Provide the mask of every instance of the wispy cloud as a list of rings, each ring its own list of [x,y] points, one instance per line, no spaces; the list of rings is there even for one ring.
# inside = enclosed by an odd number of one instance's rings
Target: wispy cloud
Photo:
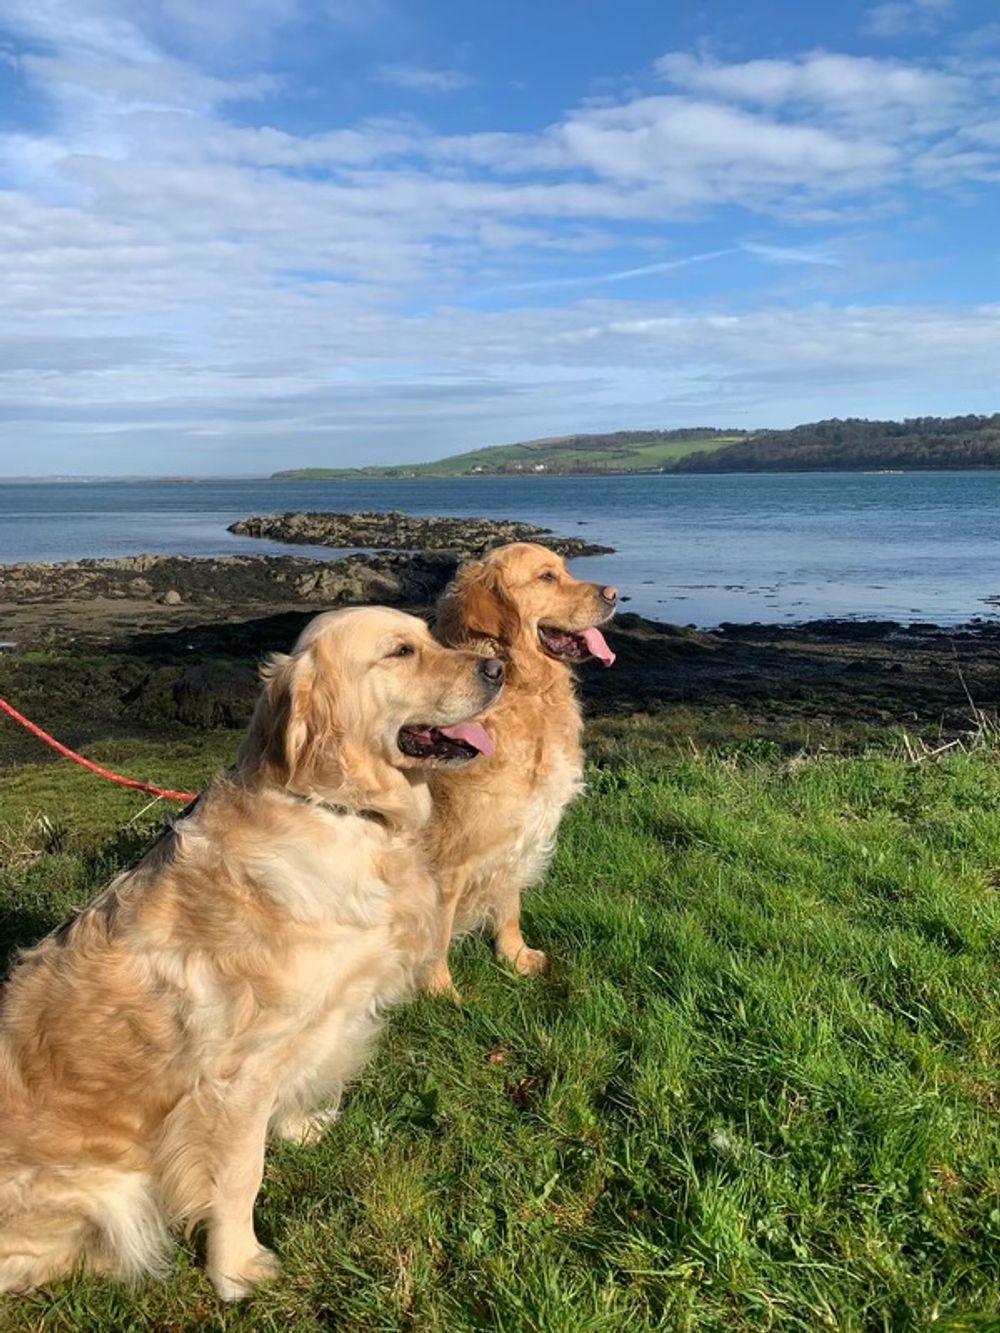
[[[608,272],[542,279],[503,284],[492,288],[481,289],[473,294],[479,296],[507,292],[507,293],[588,287],[622,282],[644,277],[662,274],[702,264],[738,253],[736,246],[631,268],[615,270]]]
[[[377,66],[373,76],[378,82],[408,91],[424,94],[442,94],[459,91],[472,85],[475,81],[470,75],[458,69],[437,69],[414,65],[389,63]]]
[[[876,5],[866,11],[863,24],[863,31],[874,37],[893,38],[913,33],[924,34],[936,31],[950,16],[953,9],[953,0],[889,0],[889,2]]]
[[[740,249],[753,256],[773,264],[817,266],[843,268],[843,261],[824,251],[806,247],[784,246],[749,242],[741,243]]]

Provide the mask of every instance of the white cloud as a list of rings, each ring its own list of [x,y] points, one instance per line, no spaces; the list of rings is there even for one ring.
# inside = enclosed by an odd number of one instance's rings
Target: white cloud
[[[552,335],[565,356],[614,372],[615,367],[627,367],[638,383],[649,382],[651,371],[657,370],[668,402],[675,383],[683,384],[702,418],[715,402],[714,420],[722,419],[721,406],[728,403],[757,422],[773,421],[776,410],[788,423],[834,415],[912,415],[941,410],[941,386],[947,384],[963,411],[996,411],[990,368],[1000,354],[1000,307],[996,303],[961,309],[933,306],[811,306],[795,310],[768,308],[740,314],[674,310],[659,314],[619,308],[605,311],[605,317]]]
[[[158,58],[155,46],[144,34],[130,15],[129,9],[109,0],[86,0],[85,4],[73,0],[6,0],[3,16],[5,29],[31,40],[58,47],[62,50],[86,53],[92,57],[130,61],[151,62]]]
[[[379,65],[374,72],[375,80],[408,91],[426,94],[437,94],[459,91],[472,85],[474,81],[468,74],[456,69],[437,69],[405,64],[390,64]]]
[[[680,206],[718,202],[744,203],[764,207],[779,194],[786,196],[799,190],[846,192],[876,186],[893,177],[899,156],[897,146],[870,138],[847,137],[818,125],[789,123],[720,103],[668,96],[641,98],[619,106],[575,112],[554,133],[564,146],[569,160],[615,182],[645,182]]]
[[[898,61],[820,52],[789,60],[756,60],[728,65],[682,53],[670,53],[657,61],[657,70],[676,87],[733,101],[782,110],[796,119],[808,116],[812,124],[818,116],[841,132],[898,140],[910,133],[928,133],[953,123],[974,98],[974,91],[962,74]]]

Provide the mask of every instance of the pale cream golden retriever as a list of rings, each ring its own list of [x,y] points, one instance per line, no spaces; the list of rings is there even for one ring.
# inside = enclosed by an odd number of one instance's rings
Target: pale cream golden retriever
[[[61,928],[20,957],[5,987],[0,1014],[0,1290],[25,1290],[77,1267],[126,1277],[161,1270],[171,1226],[205,1224],[208,1274],[222,1299],[237,1299],[277,1270],[275,1259],[256,1239],[252,1217],[269,1131],[302,1141],[318,1136],[377,1030],[379,1011],[406,995],[434,943],[439,898],[419,841],[430,808],[425,769],[457,769],[492,748],[488,734],[470,719],[494,700],[503,680],[502,662],[441,647],[419,619],[378,607],[321,614],[305,629],[292,653],[271,661],[254,718],[232,774],[218,779],[147,855]]]
[[[488,718],[495,751],[461,782],[444,770],[430,775],[434,809],[428,828],[428,848],[442,893],[441,937],[426,979],[431,991],[455,994],[447,962],[448,943],[455,934],[484,925],[492,930],[497,955],[524,975],[540,971],[547,962],[544,952],[526,946],[520,927],[520,893],[544,874],[564,809],[582,787],[581,717],[571,666],[595,657],[609,667],[615,659],[598,627],[613,615],[618,597],[616,588],[575,579],[555,553],[534,543],[512,543],[462,567],[438,604],[436,631],[441,642],[501,658],[507,667],[506,688]]]

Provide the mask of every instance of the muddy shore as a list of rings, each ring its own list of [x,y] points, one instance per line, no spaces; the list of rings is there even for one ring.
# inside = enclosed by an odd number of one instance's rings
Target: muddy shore
[[[210,560],[161,556],[0,568],[1,694],[73,746],[104,736],[181,734],[209,727],[243,727],[253,704],[258,663],[268,651],[287,649],[303,625],[322,607],[377,600],[426,614],[455,567],[454,555],[428,552],[415,556],[387,552],[331,562],[287,557],[241,556]],[[902,730],[933,742],[969,734],[978,714],[995,715],[1000,705],[1000,624],[990,621],[957,628],[878,621],[816,621],[796,626],[726,625],[712,632],[655,623],[627,613],[619,616],[607,636],[619,659],[611,671],[590,663],[580,671],[582,693],[594,736],[614,739],[619,748],[640,733],[678,744],[775,745],[785,748],[860,745]],[[0,764],[43,758],[35,741],[0,722]]]

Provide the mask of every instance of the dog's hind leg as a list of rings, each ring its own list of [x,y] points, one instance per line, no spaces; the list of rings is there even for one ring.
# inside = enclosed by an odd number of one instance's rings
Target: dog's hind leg
[[[92,1227],[84,1215],[69,1212],[37,1214],[15,1218],[13,1224],[0,1230],[0,1292],[24,1293],[53,1280],[67,1275],[82,1264],[88,1241],[93,1235]]]
[[[17,1207],[6,1209],[0,1231],[0,1291],[26,1291],[81,1268],[130,1280],[147,1273],[162,1273],[169,1239],[163,1216],[152,1194],[147,1174],[94,1166],[74,1169],[53,1167],[32,1170],[16,1182]],[[10,1205],[11,1187],[0,1193],[0,1202]]]

